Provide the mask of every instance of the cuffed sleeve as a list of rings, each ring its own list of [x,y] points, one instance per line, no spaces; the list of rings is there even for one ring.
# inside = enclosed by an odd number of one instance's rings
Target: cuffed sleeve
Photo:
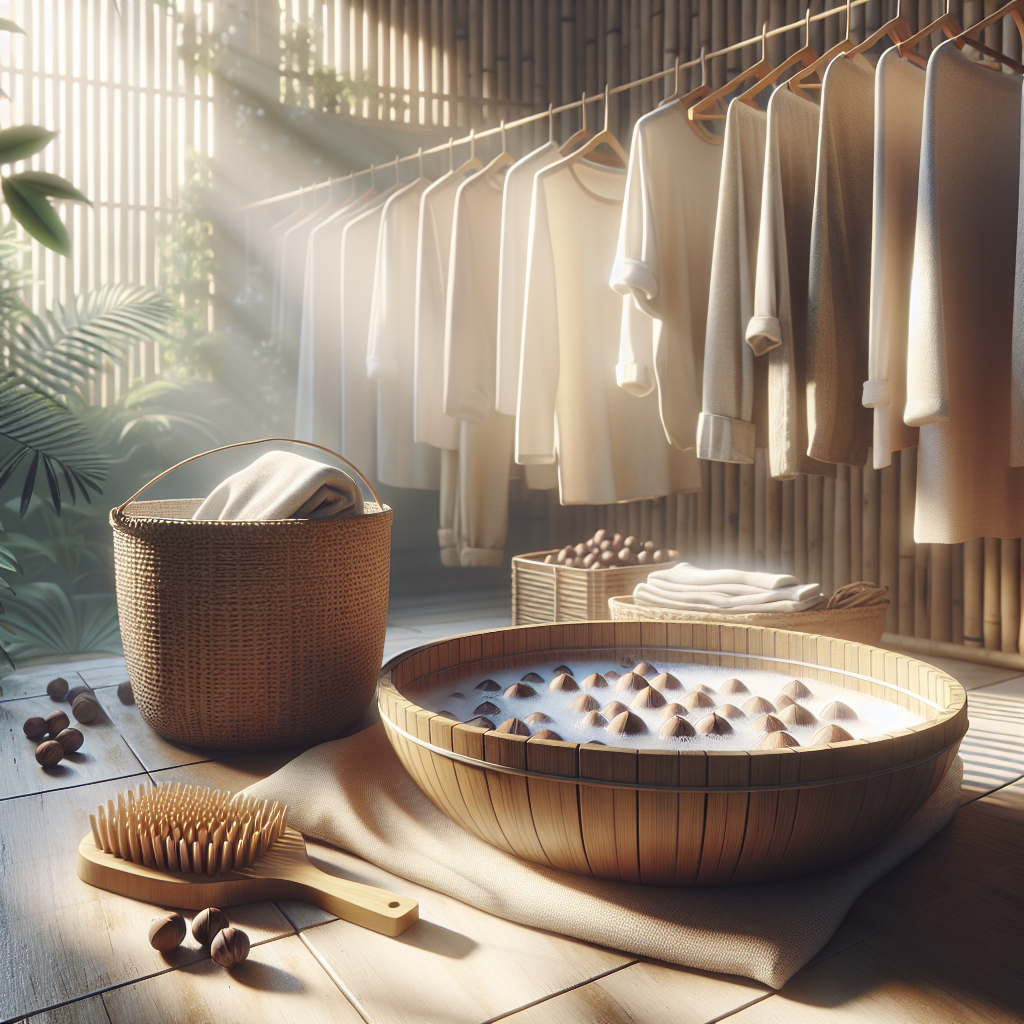
[[[746,331],[746,340],[755,355],[763,355],[772,350],[781,346],[783,340],[781,323],[778,317],[765,315],[755,315],[750,318]]]
[[[874,379],[863,382],[862,403],[865,408],[887,408],[890,403],[890,386],[888,380],[880,379]]]
[[[706,412],[702,412],[698,420],[697,437],[697,454],[700,459],[741,464],[752,464],[755,460],[755,427],[753,423],[738,419]]]

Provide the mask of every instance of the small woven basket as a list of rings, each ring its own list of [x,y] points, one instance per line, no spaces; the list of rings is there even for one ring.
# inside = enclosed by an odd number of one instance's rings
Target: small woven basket
[[[887,589],[858,581],[838,590],[827,603],[802,612],[730,614],[674,610],[636,605],[632,596],[613,597],[608,600],[611,620],[618,621],[696,622],[769,627],[825,636],[876,646],[881,644],[889,602]]]
[[[388,603],[392,514],[360,471],[338,455],[367,485],[377,504],[366,503],[364,516],[323,520],[203,521],[191,519],[200,499],[136,501],[144,489],[183,464],[213,453],[205,451],[159,475],[109,515],[113,532],[117,602],[125,657],[135,699],[144,720],[164,738],[201,748],[251,751],[317,743],[340,735],[359,717],[371,700],[382,659]],[[268,438],[213,450],[291,439]]]

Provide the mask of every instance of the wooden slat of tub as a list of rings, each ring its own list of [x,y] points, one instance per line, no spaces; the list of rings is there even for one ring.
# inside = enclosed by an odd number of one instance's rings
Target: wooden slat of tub
[[[451,814],[454,819],[470,831],[475,831],[475,820],[467,806],[454,769],[455,762],[440,755],[431,755],[431,761],[439,784],[452,808]],[[452,731],[459,723],[441,716],[434,716],[429,723],[429,736],[425,737],[434,745],[449,750],[453,749]]]
[[[766,879],[773,877],[789,846],[796,819],[800,791],[779,789],[777,806],[778,824],[763,865],[760,877]],[[779,785],[799,781],[800,773],[800,754],[795,750],[779,750]]]
[[[453,768],[468,810],[477,826],[479,834],[486,836],[491,843],[512,855],[516,852],[504,833],[492,805],[485,771],[453,761]],[[453,751],[479,760],[484,760],[484,738],[488,729],[461,724],[453,729]]]
[[[584,847],[580,819],[577,787],[570,784],[534,779],[528,779],[530,807],[538,838],[552,866],[584,875],[591,874]],[[527,765],[530,771],[569,776],[577,776],[578,748],[574,745],[540,739],[530,739],[526,745]]]
[[[830,863],[845,858],[850,845],[850,838],[864,809],[868,791],[869,779],[846,783],[839,783],[831,790],[831,800],[823,825],[818,853],[824,863]],[[829,744],[834,754],[834,771],[836,777],[865,774],[868,770],[870,744],[865,739]]]
[[[532,819],[526,778],[495,772],[487,772],[488,789],[491,797],[491,803],[504,834],[519,856],[543,864],[551,865],[538,837]],[[485,761],[526,770],[526,737],[488,731],[484,737]]]
[[[639,791],[638,796],[638,826],[640,874],[644,884],[672,885],[675,877],[678,832],[679,794]],[[679,774],[679,754],[672,750],[639,750],[638,755],[638,783],[645,785],[660,785],[677,786]]]
[[[741,851],[748,801],[748,793],[708,793],[703,845],[697,883],[701,885],[726,884],[733,874]],[[749,782],[749,755],[747,751],[718,751],[708,759],[708,787],[746,786]]]
[[[818,847],[821,836],[821,829],[831,801],[829,786],[798,789],[796,813],[786,857],[788,866],[787,873],[794,875],[804,870],[803,865],[809,862],[811,854]],[[799,754],[799,780],[803,782],[830,779],[834,776],[834,753],[830,747],[800,749]]]
[[[434,767],[432,754],[416,744],[410,744],[410,758],[418,767],[418,777],[423,783],[430,799],[445,813],[451,817],[456,817],[454,810],[438,778]],[[405,710],[404,728],[412,735],[429,741],[429,719],[435,716],[431,712],[410,707]],[[399,718],[399,725],[403,724]]]
[[[694,885],[700,868],[706,806],[706,793],[680,793],[678,801],[678,830],[676,846],[675,885]],[[697,750],[679,754],[678,777],[680,786],[707,786],[707,757],[705,752]]]
[[[580,806],[582,830],[588,863],[596,876],[635,883],[640,881],[637,841],[637,792],[630,790],[621,790],[582,785],[580,789]],[[579,772],[581,779],[589,778],[620,782],[637,782],[637,750],[584,744],[579,747]]]
[[[732,880],[735,885],[751,882],[759,878],[769,852],[779,813],[779,791],[750,793],[746,828],[741,852]],[[751,785],[778,785],[781,777],[782,760],[792,752],[785,750],[754,750],[749,753]]]

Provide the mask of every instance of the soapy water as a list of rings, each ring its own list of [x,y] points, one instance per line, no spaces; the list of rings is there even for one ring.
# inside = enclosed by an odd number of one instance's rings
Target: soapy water
[[[459,682],[448,682],[409,696],[422,707],[466,723],[483,716],[497,726],[511,717],[521,721],[538,712],[550,721],[533,720],[526,725],[532,735],[548,729],[567,742],[649,749],[751,750],[757,748],[767,735],[756,726],[763,714],[743,712],[743,705],[755,697],[762,697],[776,706],[775,718],[783,714],[785,701],[779,702],[780,693],[796,679],[811,693],[795,702],[814,716],[812,724],[786,724],[786,730],[800,746],[810,746],[815,733],[834,721],[855,739],[875,737],[922,722],[923,717],[891,702],[836,685],[786,673],[731,667],[653,662],[648,681],[665,671],[677,678],[680,687],[658,690],[663,701],[652,707],[633,706],[638,690],[617,690],[618,679],[630,671],[616,662],[587,660],[553,662],[468,675]],[[658,735],[667,705],[681,702],[698,687],[711,701],[710,707],[681,708],[677,713],[697,730],[701,719],[730,705],[741,713],[726,720],[731,731],[669,738]],[[586,711],[569,708],[584,693],[598,702],[598,711],[617,700],[642,721],[647,730],[627,735],[613,734],[607,727],[584,724]],[[822,711],[835,700],[854,711],[856,718],[822,719]],[[575,685],[552,691],[550,682],[567,667]],[[605,687],[585,688],[583,680],[594,672],[606,677]],[[721,688],[732,678],[741,681],[749,692],[723,693]],[[505,691],[519,683],[536,691],[529,696],[505,696]]]

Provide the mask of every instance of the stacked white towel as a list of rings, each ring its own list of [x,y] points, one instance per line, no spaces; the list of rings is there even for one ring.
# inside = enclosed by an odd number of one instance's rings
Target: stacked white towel
[[[667,569],[653,571],[646,581],[635,588],[633,596],[637,605],[676,610],[733,614],[754,613],[785,613],[803,611],[816,606],[824,600],[818,583],[802,584],[794,576],[727,569],[705,570],[684,562]]]
[[[363,493],[355,480],[342,470],[284,451],[272,451],[262,456],[245,469],[227,478],[213,490],[193,515],[194,520],[232,520],[237,521],[276,520],[294,518],[320,519],[338,516],[358,516],[364,513]]]

